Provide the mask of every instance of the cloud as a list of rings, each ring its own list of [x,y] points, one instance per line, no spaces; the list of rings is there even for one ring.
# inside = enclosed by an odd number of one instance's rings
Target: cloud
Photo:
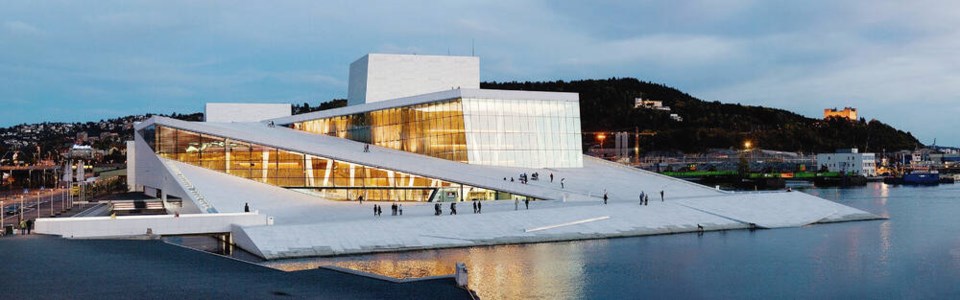
[[[960,91],[960,58],[954,57],[960,50],[960,8],[951,1],[873,1],[869,3],[837,1],[590,1],[401,1],[291,1],[273,2],[167,1],[104,1],[89,3],[6,2],[0,14],[0,37],[9,42],[0,47],[0,104],[15,107],[2,113],[1,126],[38,119],[28,112],[52,106],[73,108],[62,110],[101,113],[189,112],[201,109],[204,101],[321,101],[345,97],[348,64],[369,52],[480,55],[482,80],[570,80],[627,76],[672,85],[703,99],[781,107],[816,118],[825,107],[856,105],[864,116],[890,123],[926,139],[960,146],[960,136],[924,123],[931,119],[953,120]],[[76,115],[53,111],[43,118],[76,119]]]
[[[36,27],[24,22],[20,21],[5,21],[3,25],[4,30],[8,32],[16,35],[29,36],[40,36],[44,35],[44,31]]]

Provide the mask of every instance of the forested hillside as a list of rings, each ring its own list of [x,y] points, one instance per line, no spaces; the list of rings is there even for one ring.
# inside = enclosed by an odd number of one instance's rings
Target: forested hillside
[[[755,147],[787,151],[818,152],[832,151],[838,148],[858,147],[863,151],[879,152],[914,148],[921,143],[911,134],[898,130],[877,120],[865,120],[851,121],[843,119],[824,120],[808,118],[785,110],[754,106],[703,101],[676,89],[660,84],[645,82],[632,78],[614,78],[603,80],[591,80],[540,82],[486,82],[481,84],[482,88],[491,89],[572,92],[580,94],[581,119],[584,132],[607,131],[632,131],[636,128],[658,132],[655,136],[643,138],[644,147],[650,150],[678,150],[686,152],[698,152],[710,148],[738,148],[746,140],[752,141]],[[640,97],[650,100],[661,100],[671,111],[634,108],[634,99]],[[678,114],[683,120],[678,122],[670,118],[671,113]],[[592,142],[585,138],[586,144]]]

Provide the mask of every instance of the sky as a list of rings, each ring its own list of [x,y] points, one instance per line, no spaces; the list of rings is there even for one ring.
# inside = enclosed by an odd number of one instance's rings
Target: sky
[[[703,100],[769,106],[820,118],[824,108],[855,106],[864,119],[876,119],[912,133],[925,144],[960,146],[960,135],[956,131],[960,107],[960,3],[947,1],[499,1],[24,1],[11,0],[0,3],[0,126],[49,121],[91,121],[134,114],[202,111],[205,102],[319,103],[335,98],[346,98],[349,64],[367,53],[478,55],[481,61],[482,81],[541,81],[631,77],[675,87]]]

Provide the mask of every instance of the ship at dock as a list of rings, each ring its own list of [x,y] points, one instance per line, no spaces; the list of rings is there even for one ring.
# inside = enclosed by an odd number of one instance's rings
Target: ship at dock
[[[888,177],[884,179],[884,183],[889,184],[916,185],[937,185],[941,183],[954,183],[953,177],[941,177],[938,171],[934,170],[916,170],[904,174],[898,177]]]

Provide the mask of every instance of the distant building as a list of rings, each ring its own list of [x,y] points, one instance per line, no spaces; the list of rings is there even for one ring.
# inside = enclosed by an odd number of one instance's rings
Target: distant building
[[[673,113],[675,114],[670,114],[670,118],[675,121],[678,122],[682,122],[683,120],[683,118],[677,114]]]
[[[102,140],[117,139],[119,136],[119,134],[114,132],[102,132],[99,136],[101,141]]]
[[[84,145],[74,145],[69,149],[68,149],[64,155],[66,158],[73,159],[93,159],[98,156],[102,156],[104,151],[95,149],[93,147]]]
[[[833,117],[845,118],[851,120],[857,120],[858,118],[857,112],[856,108],[848,107],[844,107],[843,111],[836,108],[830,108],[824,109],[824,119],[827,119]]]
[[[663,102],[658,100],[645,100],[641,98],[635,98],[635,108],[652,109],[660,110],[665,111],[669,111],[672,109],[667,106],[663,106]]]
[[[859,153],[857,148],[851,148],[849,149],[840,149],[833,153],[825,153],[817,154],[816,159],[818,165],[822,167],[825,166],[831,172],[839,172],[852,173],[857,175],[870,176],[876,176],[876,157],[874,153]]]

